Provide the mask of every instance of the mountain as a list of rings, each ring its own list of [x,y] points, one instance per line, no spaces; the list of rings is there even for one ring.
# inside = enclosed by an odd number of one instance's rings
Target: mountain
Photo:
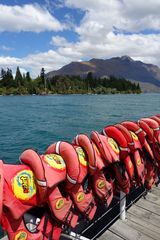
[[[49,79],[56,75],[79,75],[82,77],[86,76],[88,72],[92,72],[95,77],[105,77],[113,75],[113,76],[118,77],[123,77],[129,80],[137,83],[138,82],[140,83],[141,89],[145,92],[160,92],[160,69],[157,65],[147,64],[140,61],[135,61],[131,58],[128,56],[123,56],[121,57],[116,57],[109,59],[104,60],[102,59],[96,59],[94,58],[88,61],[76,62],[72,62],[69,64],[64,66],[60,69],[56,71],[52,71],[46,74],[46,77]]]

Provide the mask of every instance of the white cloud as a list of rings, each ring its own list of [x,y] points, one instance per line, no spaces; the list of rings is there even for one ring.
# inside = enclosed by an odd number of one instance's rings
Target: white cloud
[[[146,62],[149,62],[152,58],[152,63],[158,64],[160,65],[159,55],[160,43],[160,34],[152,34],[145,36],[142,34],[137,34],[127,35],[119,34],[117,35],[112,32],[111,32],[107,34],[100,40],[102,41],[97,41],[97,42],[93,44],[92,41],[86,40],[82,40],[79,42],[64,46],[59,48],[58,52],[66,57],[72,57],[78,59],[84,59],[86,56],[88,59],[93,58],[108,58],[113,56],[117,56],[128,55],[135,59],[141,59],[139,58],[145,59]]]
[[[79,25],[71,28],[79,35],[79,40],[76,42],[69,42],[63,37],[58,35],[51,38],[51,44],[56,46],[56,50],[51,50],[34,54],[30,54],[23,58],[5,57],[0,57],[0,67],[7,66],[15,69],[18,66],[31,72],[33,77],[39,74],[42,67],[44,67],[46,72],[57,69],[70,62],[93,58],[108,58],[116,56],[128,55],[137,60],[141,60],[145,62],[160,65],[160,55],[159,51],[160,47],[160,34],[154,34],[153,32],[160,29],[160,0],[133,0],[85,0],[81,1],[69,0],[65,0],[64,2],[66,6],[73,8],[78,8],[84,11],[84,16]],[[64,26],[53,17],[46,9],[41,7],[38,5],[25,5],[21,7],[9,7],[6,12],[11,14],[11,18],[5,15],[6,22],[2,21],[4,10],[0,16],[0,32],[2,28],[14,31],[37,31],[52,30],[56,31],[63,30]],[[152,29],[152,33],[145,35],[140,32],[146,29]],[[130,32],[133,34],[124,34],[124,31]],[[46,0],[46,4],[50,4],[50,1]],[[62,0],[55,2],[62,4]],[[17,20],[21,23],[18,27]],[[119,29],[118,30],[116,35],[115,28]]]
[[[67,40],[63,37],[56,35],[58,36],[53,36],[51,42],[52,45],[57,46],[65,46],[69,44]]]
[[[61,23],[52,15],[51,15],[47,9],[37,4],[28,4],[21,6],[15,5],[17,6],[12,6],[4,5],[0,4],[0,32],[7,31],[13,32],[28,31],[36,32],[49,31],[58,31],[62,30],[66,27]]]
[[[21,59],[13,57],[7,56],[0,56],[0,66],[3,67],[7,67],[11,68],[16,65],[17,66],[19,66],[21,63]]]
[[[91,32],[99,34],[103,31],[104,33],[113,30],[113,27],[123,30],[132,32],[133,31],[137,32],[145,29],[149,29],[160,30],[160,1],[158,0],[128,0],[98,0],[100,1],[94,0],[89,0],[79,1],[69,0],[65,0],[65,5],[69,7],[79,8],[85,11],[85,15],[81,22],[80,26],[77,30],[81,37],[91,37]]]
[[[6,46],[7,45],[1,45],[0,48],[0,50],[6,51],[10,51],[14,50],[14,48]]]
[[[142,34],[125,35],[121,34],[117,35],[111,32],[109,32],[102,41],[95,44],[92,44],[89,40],[83,41],[85,40],[75,43],[68,43],[65,39],[58,36],[53,38],[57,44],[58,48],[56,51],[52,50],[45,52],[30,54],[23,58],[19,58],[0,56],[0,66],[5,68],[9,67],[15,72],[17,66],[26,70],[26,71],[30,71],[31,75],[35,77],[39,74],[42,67],[44,67],[47,72],[58,69],[66,64],[70,63],[72,61],[78,61],[82,59],[98,58],[108,58],[116,56],[129,55],[135,60],[140,60],[149,63],[158,64],[160,67],[160,58],[159,54],[160,44],[160,34],[153,34],[145,36]],[[63,45],[59,46],[61,42]]]
[[[44,67],[47,73],[48,72],[57,69],[58,69],[69,62],[72,61],[72,58],[68,56],[66,56],[66,57],[55,51],[51,50],[50,50],[46,52],[37,53],[35,54],[31,54],[23,58],[18,58],[7,56],[0,56],[0,68],[11,68],[13,72],[15,72],[18,65],[20,68],[25,70],[30,72],[32,77],[37,77],[40,73],[41,68]]]
[[[62,44],[59,43],[58,53],[62,54],[66,57],[73,57],[73,59],[96,58],[108,58],[114,56],[129,55],[135,59],[160,65],[160,56],[159,52],[160,44],[160,34],[153,34],[154,30],[160,30],[160,0],[133,0],[135,1],[129,0],[86,0],[82,1],[68,0],[63,1],[67,7],[78,8],[86,12],[84,16],[79,25],[80,26],[75,26],[75,32],[79,34],[79,41],[75,43],[66,43],[62,40]],[[147,29],[153,30],[148,35],[140,33]],[[132,33],[133,34],[124,34],[125,31]],[[118,29],[117,34],[113,33]]]

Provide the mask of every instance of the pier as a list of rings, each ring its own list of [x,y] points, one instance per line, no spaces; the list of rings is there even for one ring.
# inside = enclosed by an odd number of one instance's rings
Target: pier
[[[119,219],[112,225],[98,238],[96,239],[103,240],[107,240],[105,239],[112,240],[150,240],[154,239],[155,240],[159,240],[160,238],[160,185],[159,187],[155,187],[144,197],[146,198],[141,198],[130,207],[127,211],[125,220],[121,220]]]

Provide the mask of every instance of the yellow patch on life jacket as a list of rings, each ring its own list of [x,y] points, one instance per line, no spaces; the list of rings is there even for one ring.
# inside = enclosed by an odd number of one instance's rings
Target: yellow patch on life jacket
[[[108,142],[112,149],[112,150],[118,154],[119,154],[120,151],[118,146],[116,142],[115,142],[113,138],[108,138]]]
[[[27,233],[23,231],[20,231],[20,233],[19,231],[17,235],[16,233],[16,237],[15,235],[14,240],[27,240]]]
[[[64,200],[65,199],[61,198],[57,200],[56,203],[56,210],[57,210],[61,209],[64,205]]]
[[[82,148],[80,147],[76,147],[76,152],[77,152],[80,163],[82,165],[85,167],[87,167],[88,163],[89,162],[87,162],[85,157],[86,157],[84,152]]]
[[[11,186],[12,184],[12,190],[16,198],[20,199],[21,200],[28,200],[32,198],[36,193],[36,190],[35,177],[32,171],[27,169],[25,170],[23,170],[17,173],[11,181],[12,181]]]
[[[80,192],[78,193],[76,198],[77,202],[80,202],[84,200],[85,196],[83,192]]]
[[[65,163],[63,159],[60,155],[54,154],[47,154],[45,155],[44,156],[44,161],[51,167],[55,169],[57,169],[62,171],[66,169],[66,167]]]
[[[132,138],[136,141],[138,141],[138,137],[134,132],[130,131]]]
[[[137,161],[137,165],[140,166],[141,164],[141,158],[138,158]]]
[[[105,184],[104,180],[97,180],[97,184],[96,184],[99,189],[100,189],[104,188]]]

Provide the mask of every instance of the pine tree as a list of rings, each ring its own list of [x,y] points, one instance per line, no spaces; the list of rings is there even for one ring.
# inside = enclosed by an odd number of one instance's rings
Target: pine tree
[[[42,68],[40,74],[41,81],[44,87],[46,93],[46,83],[45,74],[45,70],[46,69]]]
[[[31,73],[27,72],[26,75],[25,79],[26,77],[26,81],[30,83],[32,80],[30,76],[30,74]]]
[[[22,86],[23,84],[23,78],[21,73],[19,67],[17,67],[15,79],[16,84],[18,88]]]
[[[94,80],[93,77],[92,72],[88,72],[86,79],[87,92],[89,89],[90,87],[92,89],[94,84]]]
[[[45,80],[44,82],[45,78],[45,72],[44,68],[42,68],[40,74],[41,79],[43,84],[45,84]]]
[[[1,84],[0,85],[7,88],[14,87],[14,82],[12,72],[11,68],[10,70],[8,67],[6,72],[2,67],[0,76],[1,80]]]
[[[3,80],[6,74],[6,71],[2,68],[1,67],[0,79]]]

